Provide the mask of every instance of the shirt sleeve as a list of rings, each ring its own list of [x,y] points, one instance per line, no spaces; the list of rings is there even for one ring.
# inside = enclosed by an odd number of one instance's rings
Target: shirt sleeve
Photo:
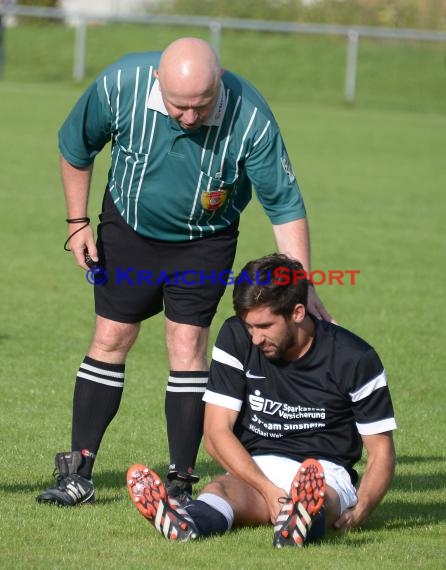
[[[226,321],[220,331],[213,349],[208,384],[203,398],[205,402],[221,406],[236,411],[240,411],[244,400],[246,388],[246,382],[244,374],[244,362],[250,350],[250,341],[246,330],[241,322],[234,318]]]
[[[264,131],[260,133],[254,142],[252,151],[246,162],[246,172],[254,187],[259,200],[269,218],[273,224],[282,224],[306,217],[306,212],[304,203],[289,156],[276,123],[272,119],[266,123]]]
[[[59,132],[59,149],[64,158],[71,164],[78,167],[88,166],[111,138],[112,113],[107,99],[106,76],[92,83],[77,102],[63,124]]]
[[[358,432],[362,435],[372,435],[394,430],[396,429],[396,422],[385,370],[375,350],[371,349],[363,354],[356,367],[355,374],[355,378],[349,396],[351,400],[353,411]]]

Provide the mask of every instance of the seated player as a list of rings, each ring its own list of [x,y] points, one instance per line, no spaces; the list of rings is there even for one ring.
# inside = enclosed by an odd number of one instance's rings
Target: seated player
[[[161,534],[170,539],[183,541],[228,531],[233,526],[274,524],[273,544],[277,547],[297,546],[322,537],[328,528],[346,530],[360,526],[383,498],[392,481],[395,464],[395,453],[392,434],[396,424],[384,368],[374,349],[362,339],[342,327],[315,319],[307,311],[308,281],[302,278],[302,264],[285,256],[274,254],[248,263],[235,281],[233,299],[236,316],[228,319],[222,326],[213,351],[209,382],[205,394],[205,446],[208,452],[227,472],[210,482],[196,499],[181,506],[168,496],[159,476],[146,466],[137,464],[129,468],[127,484],[133,503]],[[361,457],[364,446],[367,453],[367,463],[360,484],[354,466]]]

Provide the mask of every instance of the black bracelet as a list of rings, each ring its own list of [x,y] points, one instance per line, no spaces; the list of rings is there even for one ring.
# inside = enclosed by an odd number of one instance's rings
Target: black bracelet
[[[307,282],[308,286],[315,288],[314,287],[314,283],[310,280],[312,279],[307,279]]]
[[[65,251],[71,251],[67,246],[68,243],[73,236],[88,226],[90,222],[90,220],[87,216],[86,218],[80,218],[74,219],[75,221],[67,219],[67,222],[75,223],[79,223],[86,222],[84,225],[69,235],[69,236],[65,242],[63,247]]]
[[[85,223],[89,224],[90,222],[90,218],[88,217],[79,217],[81,218],[76,218],[66,219],[66,222],[69,223]]]

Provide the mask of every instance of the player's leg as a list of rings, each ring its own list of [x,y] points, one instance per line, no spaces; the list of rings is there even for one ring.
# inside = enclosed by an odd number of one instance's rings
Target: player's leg
[[[193,473],[203,431],[204,405],[202,399],[208,379],[207,346],[209,328],[173,322],[167,317],[165,321],[166,333],[166,343],[170,371],[166,392],[165,405],[170,461],[168,476],[169,481],[168,490],[170,496],[175,496],[180,502],[191,493],[191,485],[199,480]]]
[[[127,268],[140,267],[143,259],[150,258],[151,248],[147,253],[147,240],[132,230],[121,217],[106,190],[97,243],[99,256],[99,266],[104,268],[108,277],[106,281],[93,287],[95,299],[96,325],[89,350],[78,371],[74,393],[72,435],[72,451],[56,455],[55,461],[58,474],[55,488],[47,490],[38,497],[37,501],[69,505],[71,506],[94,499],[94,492],[91,477],[94,460],[104,433],[118,410],[124,386],[125,358],[137,337],[141,321],[162,311],[162,292],[160,288],[135,286],[134,276],[125,278],[128,273]]]
[[[209,327],[216,312],[219,301],[225,290],[225,281],[222,276],[231,269],[235,254],[237,239],[237,227],[232,227],[209,238],[178,244],[166,244],[162,256],[167,260],[165,269],[172,278],[172,283],[164,289],[164,297],[166,321],[166,341],[170,370],[166,393],[165,408],[170,455],[170,466],[168,478],[173,483],[167,487],[170,496],[186,491],[191,492],[191,483],[199,479],[193,473],[203,430],[204,406],[202,399],[208,379],[207,347]]]
[[[352,483],[351,478],[345,468],[330,461],[320,459],[319,461],[325,473],[326,489],[326,500],[325,504],[326,516],[326,529],[331,528],[334,522],[345,510],[354,506],[357,502],[357,496],[355,487]]]
[[[222,513],[227,518],[229,527],[236,526],[252,526],[270,523],[270,515],[267,503],[262,495],[254,488],[242,480],[230,474],[225,474],[216,478],[207,485],[194,502],[203,502]],[[199,521],[199,515],[192,516],[194,511],[199,511],[199,508],[186,506],[187,510],[195,521]],[[229,516],[232,510],[232,517]]]
[[[79,368],[74,389],[72,427],[72,439],[71,452],[56,453],[55,463],[57,475],[56,485],[46,490],[36,498],[39,502],[60,504],[66,506],[70,506],[94,500],[94,489],[92,481],[93,466],[103,435],[118,411],[124,386],[125,360],[130,349],[137,337],[139,329],[139,324],[118,323],[98,316],[92,341],[88,352]]]
[[[132,502],[143,516],[167,539],[185,541],[196,538],[227,532],[235,522],[238,526],[264,524],[269,521],[269,513],[266,503],[261,495],[254,489],[242,481],[230,475],[221,476],[208,484],[196,500],[192,500],[182,507],[175,499],[170,497],[161,479],[154,471],[143,465],[137,464],[129,468],[127,475],[127,484]]]
[[[165,319],[166,333],[166,343],[168,354],[169,367],[172,369],[197,370],[208,371],[207,347],[209,332],[209,327],[204,327],[174,322],[167,318]]]
[[[87,355],[81,365],[77,375],[73,401],[72,440],[72,450],[88,450],[93,456],[86,458],[78,472],[84,477],[91,478],[94,460],[99,448],[103,435],[118,411],[124,387],[125,367],[126,358],[138,335],[140,327],[140,323],[120,323],[97,315],[94,334]]]
[[[150,286],[138,280],[139,268],[147,268],[152,257],[156,256],[156,249],[151,241],[133,231],[128,225],[117,210],[108,191],[106,190],[97,241],[99,260],[98,265],[106,270],[108,278],[105,282],[94,287],[96,322],[95,329],[86,358],[81,366],[76,383],[73,407],[72,450],[88,449],[95,456],[105,431],[118,410],[123,390],[126,358],[138,335],[142,321],[162,311],[162,292],[160,287]],[[80,474],[90,478],[94,457],[88,457],[79,470]]]

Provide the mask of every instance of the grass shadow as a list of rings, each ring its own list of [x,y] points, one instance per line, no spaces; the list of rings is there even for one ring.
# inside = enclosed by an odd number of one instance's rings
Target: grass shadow
[[[446,519],[441,501],[436,502],[427,500],[429,491],[437,491],[445,488],[445,478],[444,473],[418,472],[414,474],[396,474],[392,487],[393,491],[416,493],[412,501],[410,497],[406,500],[395,499],[391,496],[386,499],[371,516],[363,528],[372,530],[411,528],[443,523]],[[126,469],[114,469],[101,471],[99,467],[94,477],[98,505],[105,505],[120,502],[124,502],[127,498],[125,490],[126,482]],[[16,481],[12,482],[4,481],[0,482],[0,493],[12,495],[21,494],[32,494],[36,496],[43,490],[53,484],[50,479],[40,478],[32,482],[21,483]],[[205,458],[197,462],[196,471],[201,477],[201,481],[194,487],[194,495],[201,490],[207,481],[222,473],[222,468],[211,459]],[[420,463],[424,466],[429,463],[436,462],[442,462],[443,458],[439,456],[428,457],[424,456],[402,456],[398,458],[400,466]],[[158,462],[149,466],[164,479],[166,472],[166,464]],[[331,539],[339,541],[339,536],[335,535]]]
[[[431,490],[438,490],[445,489],[446,485],[446,477],[445,473],[433,473],[425,472],[427,473],[405,474],[395,474],[392,485],[392,489],[396,491],[425,492]]]
[[[99,470],[94,476],[95,487],[116,488],[125,486],[126,480],[126,470],[113,470],[101,471]],[[210,459],[209,460],[199,461],[197,463],[195,471],[200,477],[202,482],[206,479],[211,479],[225,472],[217,463]],[[166,473],[166,463],[156,463],[147,466],[158,473],[161,479],[164,480]],[[203,484],[199,483],[196,485],[197,490],[201,489],[202,485]]]

